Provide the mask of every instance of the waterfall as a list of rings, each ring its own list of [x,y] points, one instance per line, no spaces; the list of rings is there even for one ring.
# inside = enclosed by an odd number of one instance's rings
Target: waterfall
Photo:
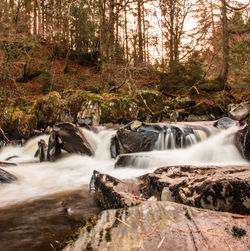
[[[145,152],[133,154],[128,154],[125,156],[129,159],[127,163],[135,168],[150,169],[154,169],[161,166],[176,165],[200,165],[198,166],[215,165],[223,166],[230,165],[246,165],[247,163],[243,158],[236,147],[233,142],[235,132],[239,129],[236,127],[231,127],[230,129],[224,130],[219,133],[199,142],[200,143],[193,144],[195,141],[195,135],[190,136],[189,140],[192,142],[189,147],[176,149],[162,150],[161,151],[157,150],[150,152]]]
[[[193,145],[208,138],[209,134],[208,128],[204,128],[202,131],[202,129],[189,126],[184,126],[168,125],[162,127],[162,131],[160,132],[157,140],[155,144],[155,150],[162,150],[173,149],[182,148],[186,147],[190,145]]]

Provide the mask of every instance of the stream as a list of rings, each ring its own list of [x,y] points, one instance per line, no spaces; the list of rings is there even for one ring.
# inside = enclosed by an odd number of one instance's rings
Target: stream
[[[172,148],[167,150],[159,146],[159,142],[164,140],[159,139],[154,151],[150,152],[138,153],[134,156],[130,166],[119,168],[114,168],[115,160],[110,158],[110,139],[117,131],[99,126],[97,132],[81,129],[95,152],[93,157],[65,153],[61,159],[53,163],[45,162],[40,163],[38,158],[34,157],[37,147],[37,142],[42,138],[47,141],[48,135],[43,135],[29,140],[24,147],[7,146],[0,151],[0,162],[12,157],[9,161],[17,163],[17,166],[0,167],[17,177],[18,181],[11,184],[0,184],[0,191],[0,251],[23,250],[54,250],[55,243],[62,241],[72,233],[83,219],[97,214],[100,210],[89,190],[89,182],[94,169],[121,179],[133,179],[146,173],[152,172],[160,166],[185,164],[200,165],[217,165],[221,166],[236,165],[244,165],[248,164],[242,157],[233,143],[233,135],[238,130],[235,126],[215,134],[208,138],[201,135],[201,142],[194,141],[192,145],[183,149]]]

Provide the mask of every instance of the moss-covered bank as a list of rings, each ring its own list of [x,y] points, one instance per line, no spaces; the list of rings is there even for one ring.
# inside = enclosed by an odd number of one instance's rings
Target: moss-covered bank
[[[98,94],[83,90],[69,90],[60,94],[57,92],[51,92],[46,95],[35,98],[20,98],[2,106],[1,110],[0,127],[7,133],[10,138],[28,138],[34,134],[35,130],[40,129],[45,129],[49,126],[51,126],[57,122],[64,121],[75,122],[81,118],[91,118],[94,125],[109,123],[117,123],[124,124],[136,119],[142,121],[151,122],[155,122],[171,120],[188,120],[192,114],[197,119],[204,117],[208,119],[216,119],[227,114],[227,105],[236,101],[229,95],[224,95],[224,100],[220,97],[218,93],[213,96],[210,101],[202,100],[198,101],[188,97],[167,97],[155,90],[137,90],[133,93],[124,95],[115,93],[108,93]]]

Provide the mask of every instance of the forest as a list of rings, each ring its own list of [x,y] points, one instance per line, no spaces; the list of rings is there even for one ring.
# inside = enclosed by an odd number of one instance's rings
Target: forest
[[[135,117],[144,120],[158,120],[169,119],[173,113],[183,114],[178,120],[185,119],[190,112],[182,109],[187,105],[203,102],[201,106],[207,115],[219,116],[223,115],[228,104],[249,100],[249,5],[248,1],[212,0],[76,0],[0,0],[0,91],[1,127],[9,131],[13,123],[21,125],[19,136],[24,136],[27,131],[45,127],[59,120],[62,110],[67,112],[75,122],[83,105],[86,107],[86,97],[92,97],[92,101],[101,103],[102,114],[109,114],[110,104],[104,103],[110,100],[120,108],[129,107],[127,113],[131,112],[135,105],[139,111],[144,107],[145,113]],[[113,110],[113,118],[101,119],[101,122],[127,122],[133,117]],[[47,97],[52,102],[51,106],[59,108],[60,114],[55,115],[56,110],[43,106]],[[157,102],[150,102],[145,96],[165,102],[163,108],[155,107]],[[211,106],[217,102],[216,112],[211,112]],[[203,111],[196,112],[192,109],[193,114],[204,115]],[[164,112],[168,113],[164,117],[155,115]],[[46,110],[46,114],[42,114],[41,110]],[[120,101],[125,97],[126,101]]]

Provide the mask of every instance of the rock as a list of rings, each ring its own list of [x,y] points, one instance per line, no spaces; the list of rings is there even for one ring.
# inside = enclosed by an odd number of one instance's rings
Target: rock
[[[154,196],[160,199],[162,195],[163,190],[165,187],[169,188],[170,195],[173,197],[176,202],[191,206],[220,211],[224,211],[242,214],[250,214],[250,166],[236,167],[206,167],[184,166],[171,166],[158,169],[153,174],[147,174],[142,177],[143,183],[141,190],[146,198],[149,197]]]
[[[41,139],[38,143],[38,153],[35,155],[38,155],[40,162],[46,161],[48,160],[47,153],[48,149],[48,145],[46,144],[45,140]]]
[[[151,202],[145,202],[137,206],[121,209],[106,210],[102,212],[98,219],[93,219],[92,224],[88,224],[79,231],[76,240],[67,241],[69,244],[63,249],[64,251],[83,250],[108,251],[109,250],[130,251],[141,250],[167,250],[171,251],[202,250],[219,250],[223,251],[232,250],[248,250],[249,244],[249,219],[236,215],[195,208],[171,202],[166,202],[155,201]]]
[[[11,183],[17,180],[16,176],[15,176],[4,170],[0,168],[0,183]]]
[[[94,154],[94,151],[85,137],[78,127],[71,123],[59,123],[55,125],[54,124],[53,130],[55,134],[61,141],[61,148],[70,153],[77,153],[86,154],[90,156]]]
[[[132,130],[136,130],[140,127],[142,126],[142,122],[137,120],[136,120],[134,121],[130,124],[131,131]]]
[[[49,138],[48,149],[47,156],[48,160],[53,162],[57,160],[61,155],[61,150],[62,146],[59,141],[59,139],[55,132],[52,131]]]
[[[215,118],[216,119],[221,117],[224,113],[218,105],[214,104],[213,105],[206,102],[200,102],[194,106],[190,107],[189,112],[190,114],[202,116],[200,115],[208,115]]]
[[[111,138],[110,147],[111,158],[116,158],[120,153],[120,149],[118,140],[116,135]]]
[[[97,95],[89,97],[89,100],[85,101],[82,108],[81,109],[77,114],[77,119],[83,119],[90,118],[92,121],[92,125],[94,126],[98,126],[100,123],[101,116],[101,112],[100,103],[103,99],[101,96]]]
[[[0,148],[5,146],[10,143],[9,139],[7,138],[3,130],[0,128]]]
[[[191,122],[194,121],[208,121],[214,119],[209,115],[196,115],[190,114],[189,116],[188,114],[187,121]]]
[[[247,124],[240,130],[236,133],[235,138],[235,144],[237,148],[242,155],[246,160],[250,161],[250,119],[248,119]]]
[[[77,122],[77,126],[85,128],[90,130],[91,129],[90,127],[92,124],[92,118],[86,118],[82,119],[78,119]]]
[[[139,203],[146,199],[141,198],[137,195],[139,190],[137,185],[133,183],[126,183],[118,179],[107,174],[103,174],[95,170],[93,173],[90,183],[90,190],[95,190],[95,196],[100,205],[103,209],[118,208],[128,207]]]
[[[159,132],[151,130],[137,131],[129,130],[129,129],[125,127],[126,128],[120,128],[117,132],[117,136],[121,151],[121,153],[128,153],[137,152],[148,151],[152,151],[157,140],[159,133]]]
[[[229,116],[233,119],[240,121],[244,120],[248,115],[249,117],[250,109],[250,103],[249,101],[247,102],[243,102],[239,104],[231,104],[228,106],[228,110]]]
[[[228,129],[230,127],[235,126],[239,126],[239,125],[238,121],[236,121],[226,117],[224,117],[220,119],[214,123],[214,126],[220,129]]]

